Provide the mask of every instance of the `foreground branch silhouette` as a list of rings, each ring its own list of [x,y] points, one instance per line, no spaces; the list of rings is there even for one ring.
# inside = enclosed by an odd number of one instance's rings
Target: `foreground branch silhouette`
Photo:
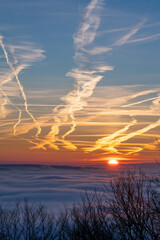
[[[70,208],[63,210],[63,212],[56,214],[46,208],[42,204],[36,205],[32,204],[26,201],[22,204],[16,204],[12,207],[0,207],[0,239],[3,240],[160,240],[160,195],[158,186],[152,178],[148,178],[142,173],[138,174],[131,172],[124,173],[112,180],[109,186],[105,186],[102,192],[86,193],[83,195],[81,201],[75,204]]]

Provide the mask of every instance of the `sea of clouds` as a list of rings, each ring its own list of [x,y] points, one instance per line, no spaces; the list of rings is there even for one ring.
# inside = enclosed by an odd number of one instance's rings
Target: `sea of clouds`
[[[30,202],[37,203],[44,203],[48,207],[54,209],[59,209],[65,206],[69,206],[74,202],[80,200],[82,194],[86,191],[90,192],[96,189],[99,192],[103,191],[103,186],[107,184],[108,185],[111,179],[115,178],[118,175],[123,171],[134,170],[138,171],[140,169],[147,174],[154,176],[160,175],[160,166],[155,163],[151,164],[140,164],[120,165],[117,167],[112,167],[105,164],[85,166],[56,166],[34,165],[0,165],[0,204],[5,205],[11,205],[17,201],[23,201],[27,198]]]

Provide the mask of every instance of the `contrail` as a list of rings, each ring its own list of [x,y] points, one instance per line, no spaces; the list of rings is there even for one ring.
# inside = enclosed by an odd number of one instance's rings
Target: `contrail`
[[[132,147],[132,150],[129,151],[128,149],[126,154],[125,152],[125,155],[129,155],[137,153],[143,150],[143,148],[141,147]],[[118,151],[118,153],[119,153],[119,152]]]
[[[75,35],[74,33],[74,43],[76,51],[75,56],[75,60],[78,65],[78,68],[73,69],[69,72],[66,75],[75,79],[76,83],[76,89],[72,91],[68,94],[62,99],[67,103],[68,109],[68,115],[72,121],[72,125],[69,131],[66,132],[62,137],[63,139],[74,131],[77,125],[74,115],[76,111],[82,110],[87,104],[86,99],[91,96],[96,85],[103,77],[102,75],[96,74],[104,72],[108,70],[113,70],[113,67],[107,66],[101,66],[97,67],[93,66],[89,71],[86,66],[86,62],[85,62],[90,55],[97,55],[108,52],[112,48],[100,47],[95,47],[91,49],[87,49],[88,47],[95,39],[100,22],[100,12],[103,1],[92,0],[86,8],[82,23],[79,29]]]
[[[113,142],[113,139],[117,138],[119,135],[126,131],[132,126],[136,124],[137,120],[135,119],[133,119],[130,123],[123,128],[117,131],[109,136],[99,139],[96,141],[94,146],[90,148],[85,148],[86,153],[87,152],[91,152],[94,151],[98,149],[100,149],[105,146],[108,145],[107,143]],[[111,149],[112,146],[112,152],[117,152],[117,150],[113,148],[115,147],[110,145],[112,144],[109,144]],[[108,150],[108,147],[107,148]]]
[[[4,38],[1,35],[0,37],[0,44],[3,50],[7,63],[14,75],[16,79],[18,86],[23,98],[24,102],[25,109],[26,111],[33,121],[34,122],[37,129],[36,138],[41,132],[41,128],[39,124],[32,114],[30,112],[28,109],[28,105],[26,96],[23,88],[18,77],[18,75],[15,70],[15,69],[12,64],[13,63],[10,63],[8,56],[8,54],[6,50],[5,46],[2,39]],[[15,126],[18,127],[16,126],[20,123],[18,122],[19,123]]]
[[[140,42],[148,40],[155,38],[160,37],[160,34],[156,34],[154,35],[142,38],[134,39],[127,42],[129,43],[133,43]]]
[[[123,108],[136,105],[146,102],[157,99],[160,99],[160,96],[156,97],[150,98],[136,102],[130,104],[124,105],[121,107]]]
[[[11,101],[3,90],[0,88],[0,90],[2,93],[6,98],[9,103],[19,111],[18,121],[17,122],[13,127],[13,132],[16,137],[16,128],[21,121],[22,111],[13,103]]]
[[[74,131],[77,125],[75,118],[75,112],[82,110],[87,104],[86,99],[92,95],[97,83],[104,77],[99,73],[103,73],[108,70],[113,70],[113,67],[102,64],[97,67],[97,62],[93,62],[93,55],[97,55],[108,52],[112,48],[100,47],[91,47],[90,44],[92,44],[96,36],[97,32],[100,22],[100,9],[101,11],[103,0],[91,0],[91,1],[86,8],[84,14],[83,19],[77,32],[73,37],[74,41],[75,49],[75,54],[74,58],[78,66],[65,75],[71,77],[76,81],[76,85],[75,89],[71,91],[65,96],[61,99],[67,104],[62,108],[56,108],[54,111],[55,115],[53,118],[55,123],[51,128],[51,130],[46,137],[46,139],[52,142],[60,141],[64,144],[66,148],[71,148],[69,149],[75,150],[77,147],[64,139]],[[70,119],[71,123],[71,128],[63,134],[61,138],[58,138],[57,135],[59,135],[60,128],[63,124],[68,122]],[[43,147],[43,143],[39,145]],[[87,66],[90,65],[90,67]]]
[[[24,64],[23,66],[19,66],[14,69],[14,72],[11,72],[7,78],[8,79],[3,80],[0,85],[2,86],[2,85],[6,84],[11,81],[12,81],[15,76],[16,73],[18,75],[22,70],[25,66]]]
[[[159,126],[160,126],[160,119],[159,119],[154,123],[150,124],[147,126],[134,132],[132,132],[128,134],[125,136],[120,137],[117,139],[111,142],[111,143],[113,146],[117,146],[123,142],[128,140],[136,136],[144,133],[149,131],[150,130],[155,128]]]
[[[144,133],[159,126],[160,126],[160,119],[159,119],[154,123],[150,124],[147,126],[134,132],[132,132],[126,135],[110,141],[109,140],[105,141],[103,141],[101,145],[99,145],[96,149],[92,148],[94,149],[91,151],[102,148],[103,146],[107,148],[105,149],[109,149],[110,147],[114,149],[115,149],[115,147],[119,146],[121,143],[126,141],[136,136]],[[141,150],[139,149],[138,151],[141,151],[142,149]]]
[[[39,143],[39,139],[37,139],[37,142],[35,142],[28,140],[28,142],[33,144],[34,145],[36,146],[30,147],[30,149],[41,149],[46,150],[46,147],[44,146],[48,145],[51,149],[58,150],[60,149],[54,144],[54,143],[49,140],[47,141],[46,139],[44,140],[41,139],[41,143]]]
[[[98,28],[100,24],[100,11],[102,7],[103,0],[92,0],[85,9],[82,21],[78,30],[73,36],[75,49],[75,54],[74,59],[77,66],[76,68],[70,70],[65,76],[72,77],[75,81],[75,88],[62,98],[60,99],[65,103],[65,107],[61,105],[53,110],[54,112],[53,121],[54,119],[54,125],[52,125],[50,131],[47,135],[44,140],[39,143],[37,142],[33,148],[45,148],[47,145],[52,148],[59,150],[59,148],[56,144],[60,142],[64,144],[64,147],[74,150],[77,148],[73,144],[65,139],[66,137],[74,131],[77,125],[75,113],[85,108],[84,107],[88,105],[86,99],[92,95],[95,88],[97,84],[103,77],[103,73],[109,70],[113,70],[113,67],[105,65],[101,63],[97,66],[97,63],[94,59],[96,55],[102,54],[110,51],[113,49],[111,47],[107,47],[99,46],[92,47],[94,41],[97,33]],[[135,119],[132,121],[123,128],[109,136],[102,139],[97,140],[93,151],[102,147],[105,147],[112,150],[114,152],[119,152],[115,147],[119,145],[118,141],[123,140],[119,135],[126,131],[137,122]],[[116,47],[128,44],[130,39],[140,30],[145,21],[144,19],[130,31],[110,46]],[[60,129],[63,125],[70,122],[71,126],[69,130],[62,134],[61,134]],[[135,135],[139,134],[137,131]],[[62,137],[59,137],[60,133]],[[129,134],[125,135],[129,137]],[[134,135],[134,131],[132,134]]]
[[[125,44],[129,43],[130,38],[136,34],[140,29],[146,21],[146,19],[143,20],[139,23],[129,32],[121,38],[114,43],[113,45],[116,46],[121,46]]]
[[[123,137],[119,137],[119,135],[127,130],[128,130],[129,127],[133,125],[132,122],[120,130],[110,135],[110,136],[99,139],[98,139],[93,147],[83,149],[87,152],[91,152],[94,151],[98,149],[104,149],[113,153],[119,153],[117,149],[115,147],[119,145],[120,143],[129,139],[135,136],[150,130],[151,129],[157,127],[155,126],[159,126],[159,121],[157,121],[157,122],[150,125],[148,125],[148,127],[142,129],[135,132],[130,133]],[[125,44],[129,43],[130,38],[136,34],[140,29],[146,20],[145,19],[136,26],[128,33],[118,40],[113,44],[110,46],[121,46]],[[151,100],[157,99],[160,97],[157,97],[153,98],[137,102],[138,103],[134,103],[122,106],[122,107],[126,107],[138,104]],[[137,148],[135,151],[137,152],[142,150],[142,148]]]
[[[76,128],[77,124],[73,118],[72,125],[72,126],[69,131],[66,132],[62,137],[64,140],[66,136],[72,134],[70,133],[74,132],[75,128]]]
[[[90,50],[86,49],[87,45],[92,43],[96,36],[96,33],[100,23],[100,19],[99,15],[94,16],[94,10],[101,7],[102,1],[101,2],[97,0],[92,0],[86,9],[86,13],[84,16],[83,22],[78,32],[74,36],[74,41],[76,50],[75,59],[78,63],[79,66],[84,65],[87,60],[85,53],[92,55],[96,54],[95,55],[107,52],[113,49],[112,48],[100,47],[96,47]],[[66,96],[65,101],[71,105],[74,100],[75,106],[75,110],[71,109],[71,113],[70,115],[72,119],[73,119],[73,112],[83,109],[84,105],[79,108],[78,107],[82,101],[83,103],[85,96],[89,97],[91,96],[96,85],[103,77],[102,75],[95,76],[98,72],[102,73],[108,70],[113,70],[113,67],[105,66],[100,66],[98,70],[94,68],[90,74],[88,79],[87,72],[80,69],[82,68],[74,69],[66,75],[72,77],[75,79],[78,86],[77,88],[79,91],[77,95],[77,99],[73,97],[73,91],[71,96]],[[145,21],[145,20],[141,21],[136,27],[122,38],[117,41],[113,46],[120,46],[125,44],[131,37],[137,33]],[[73,120],[71,128],[68,132],[63,135],[63,139],[65,137],[74,131],[77,123]],[[124,128],[113,134],[111,138],[117,136],[122,132],[126,131],[130,126],[130,124]],[[93,78],[95,77],[95,81]]]
[[[87,152],[91,152],[94,151],[98,149],[101,149],[109,151],[113,153],[120,153],[115,147],[119,146],[122,142],[127,141],[127,140],[136,136],[144,133],[160,125],[160,119],[154,123],[150,124],[146,127],[136,131],[130,133],[125,136],[119,137],[120,134],[125,131],[129,129],[128,128],[136,123],[136,120],[133,120],[133,122],[122,129],[114,133],[107,137],[102,138],[97,140],[94,146],[89,148],[85,148],[86,153]],[[152,100],[158,99],[160,98],[159,96],[157,97],[147,99],[137,102],[130,104],[128,104],[121,107],[126,107],[138,104]],[[143,150],[143,148],[141,147],[137,147],[139,148],[136,148],[132,151],[130,151],[126,154],[129,155]]]
[[[81,67],[81,63],[85,66],[85,61],[88,55],[95,55],[100,54],[106,52],[110,50],[110,48],[102,47],[96,47],[92,49],[86,49],[85,47],[93,42],[95,38],[97,30],[99,26],[100,22],[100,16],[99,11],[101,7],[102,1],[92,0],[86,8],[82,23],[78,31],[74,36],[74,43],[76,51],[75,55],[75,59],[79,67],[68,72],[66,75],[75,79],[76,80],[77,88],[69,93],[63,99],[67,104],[68,114],[72,122],[72,125],[69,131],[66,132],[62,137],[63,139],[74,131],[77,125],[74,114],[78,111],[82,110],[88,103],[84,100],[91,96],[95,87],[97,82],[101,80],[103,76],[99,75],[94,75],[98,73],[98,70],[94,68],[90,70]]]

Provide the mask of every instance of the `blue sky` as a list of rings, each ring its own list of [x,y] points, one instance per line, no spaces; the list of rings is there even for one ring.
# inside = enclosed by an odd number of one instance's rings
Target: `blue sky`
[[[61,83],[66,87],[71,87],[74,81],[64,76],[74,65],[74,49],[72,37],[79,27],[81,16],[84,11],[84,8],[90,1],[73,1],[69,0],[51,1],[14,1],[1,1],[0,16],[0,33],[5,36],[5,41],[11,43],[19,43],[25,41],[33,42],[37,46],[45,51],[46,58],[41,62],[35,63],[30,69],[23,71],[23,83],[27,88],[34,87],[54,87],[59,88]],[[99,28],[100,36],[97,37],[96,41],[107,46],[111,44],[118,38],[122,36],[130,29],[146,18],[144,26],[134,37],[145,37],[160,33],[160,26],[159,22],[160,18],[159,14],[160,4],[159,0],[131,1],[117,1],[104,1],[104,7],[101,14],[101,24]],[[104,80],[99,84],[103,85],[136,84],[154,83],[158,83],[160,71],[158,66],[160,58],[159,55],[159,41],[158,37],[144,43],[135,43],[123,46],[117,49],[103,57],[107,62],[115,67],[115,71],[107,73]],[[128,30],[111,33],[102,34],[101,32],[120,28],[129,28]]]
[[[12,157],[5,154],[6,149],[10,148],[14,160],[27,162],[23,152],[30,159],[48,159],[52,161],[65,161],[64,156],[68,159],[80,159],[84,161],[92,159],[102,159],[113,157],[122,160],[152,160],[157,149],[156,138],[160,138],[160,122],[159,118],[160,90],[159,82],[160,76],[159,64],[160,60],[160,4],[159,0],[137,0],[133,1],[121,0],[94,0],[90,1],[84,0],[70,0],[48,1],[36,0],[32,1],[0,0],[0,23],[1,47],[0,51],[1,75],[0,87],[1,87],[0,103],[1,121],[1,147],[4,152],[0,160],[12,161]],[[19,148],[22,144],[22,154],[19,153]]]

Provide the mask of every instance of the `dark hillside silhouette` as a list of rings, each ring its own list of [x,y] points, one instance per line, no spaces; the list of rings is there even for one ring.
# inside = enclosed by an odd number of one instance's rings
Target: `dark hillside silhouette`
[[[65,210],[57,215],[43,206],[42,204],[34,205],[26,201],[22,204],[17,203],[12,207],[0,207],[0,239],[3,240],[118,240],[160,240],[160,194],[156,180],[147,178],[143,173],[138,174],[131,172],[127,172],[113,180],[112,180],[109,187],[104,187],[103,193],[99,193],[95,192],[91,194],[86,192],[82,197],[81,201],[75,204],[70,208]]]

